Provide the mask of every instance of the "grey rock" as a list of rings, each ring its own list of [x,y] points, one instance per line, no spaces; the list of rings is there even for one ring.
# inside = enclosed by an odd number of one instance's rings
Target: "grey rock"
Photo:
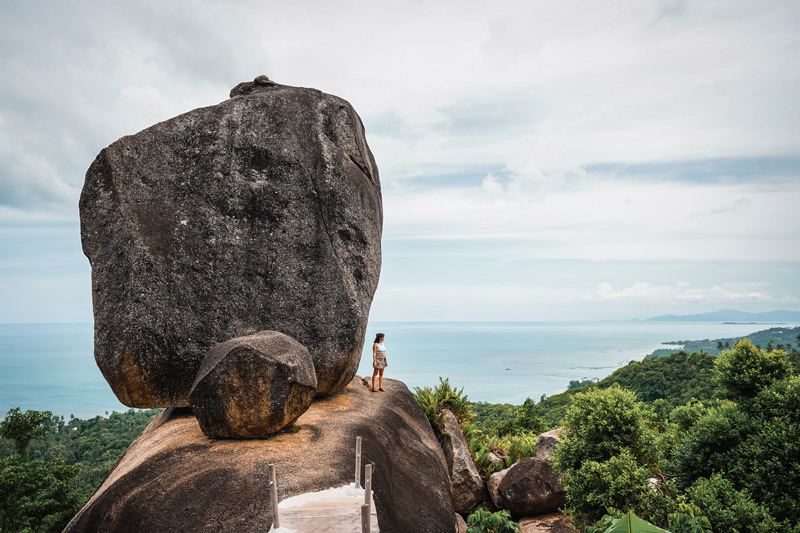
[[[491,474],[487,482],[487,489],[493,504],[499,509],[505,508],[501,506],[502,500],[501,496],[498,490],[500,484],[509,470],[508,468]]]
[[[313,365],[307,349],[295,340],[278,332],[266,331],[252,335],[229,340],[214,346],[204,359],[190,395],[190,407],[204,433],[211,438],[263,438],[283,429],[307,410],[314,398],[317,383]]]
[[[265,75],[259,75],[251,82],[243,82],[234,87],[230,92],[230,97],[240,96],[250,94],[250,93],[268,88],[276,87],[279,85],[271,80]]]
[[[121,403],[134,407],[188,406],[189,393],[205,353],[216,343],[270,329],[293,337],[309,349],[317,375],[319,396],[332,394],[346,386],[354,376],[360,360],[368,314],[381,266],[382,202],[378,172],[359,118],[347,101],[315,90],[267,83],[262,80],[239,85],[235,97],[214,106],[197,109],[121,139],[102,150],[88,170],[80,201],[82,247],[91,264],[95,328],[95,360]]]
[[[489,452],[488,456],[490,467],[496,464],[496,463],[500,463],[500,467],[505,465],[503,458],[499,456],[493,452]]]
[[[539,436],[535,444],[535,454],[538,459],[549,460],[553,454],[560,441],[560,436],[563,431],[563,428],[556,428],[556,429],[543,433]]]
[[[372,393],[356,379],[337,395],[315,401],[297,421],[297,431],[282,431],[265,440],[210,440],[202,432],[194,415],[186,408],[164,410],[130,446],[98,490],[65,528],[65,533],[94,532],[138,533],[211,532],[255,533],[269,531],[273,518],[268,489],[268,463],[276,464],[279,501],[298,495],[353,483],[355,438],[362,436],[362,464],[373,464],[373,494],[381,533],[454,533],[455,522],[446,463],[431,426],[411,393],[402,382],[384,378],[385,393]]]
[[[548,462],[537,458],[524,458],[510,467],[496,488],[497,496],[495,503],[499,508],[509,510],[514,517],[524,517],[554,512],[565,505],[565,491],[561,481]]]
[[[457,418],[450,410],[445,410],[443,419],[444,427],[444,433],[440,440],[447,463],[451,481],[454,510],[459,513],[469,513],[479,503],[486,498],[486,490],[483,480],[470,454],[469,449]]]
[[[456,533],[466,533],[468,528],[468,524],[460,514],[456,513],[455,517],[456,519],[456,527],[455,529]]]

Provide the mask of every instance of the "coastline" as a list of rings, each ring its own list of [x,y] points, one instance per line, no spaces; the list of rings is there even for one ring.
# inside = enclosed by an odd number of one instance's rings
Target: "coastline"
[[[371,336],[377,331],[385,331],[389,365],[385,376],[403,381],[410,388],[437,385],[440,376],[464,391],[472,401],[520,405],[528,397],[538,401],[542,394],[550,396],[563,391],[571,380],[602,379],[631,360],[640,360],[664,343],[678,339],[729,337],[750,333],[751,325],[630,321],[560,322],[385,322],[373,321],[368,326],[358,375],[371,375]],[[95,364],[93,354],[93,327],[92,323],[28,324],[0,324],[0,416],[12,407],[51,411],[66,418],[72,415],[85,419],[108,412],[129,410],[116,398]],[[765,329],[770,325],[760,324],[757,329]]]

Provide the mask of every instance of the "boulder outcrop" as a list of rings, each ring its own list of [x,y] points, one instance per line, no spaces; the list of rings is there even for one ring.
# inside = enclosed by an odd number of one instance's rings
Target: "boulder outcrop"
[[[309,349],[318,381],[317,396],[329,395],[346,387],[355,374],[360,360],[369,309],[378,281],[381,262],[382,205],[379,176],[358,115],[346,100],[311,89],[283,86],[261,76],[253,82],[239,84],[223,103],[191,111],[116,141],[99,153],[87,172],[80,200],[81,235],[84,252],[91,262],[95,331],[95,360],[120,401],[131,407],[187,407],[191,388],[206,352],[219,342],[269,329],[291,336]]]
[[[556,428],[556,429],[542,433],[537,440],[534,448],[536,457],[545,460],[550,460],[554,452],[560,441],[560,436],[563,432],[563,428]]]
[[[215,440],[205,437],[190,409],[169,409],[157,417],[130,447],[95,494],[64,530],[68,533],[105,531],[124,532],[260,532],[269,530],[273,518],[268,489],[268,463],[276,463],[279,499],[353,482],[355,437],[362,436],[362,464],[373,463],[373,488],[380,532],[452,533],[456,527],[446,463],[434,433],[411,393],[402,382],[384,379],[385,393],[372,393],[356,379],[337,395],[317,400],[297,421],[298,431],[283,431],[263,440]]]
[[[463,518],[461,514],[456,513],[455,517],[456,521],[456,533],[465,533],[468,529],[468,525],[464,518]]]
[[[317,383],[312,361],[307,349],[294,339],[275,331],[267,331],[229,340],[214,346],[204,358],[190,395],[190,406],[203,432],[211,438],[262,438],[283,429],[308,409],[314,397]]]
[[[492,498],[497,507],[509,510],[515,517],[524,517],[554,512],[565,505],[565,490],[560,480],[548,462],[537,458],[524,458],[510,467],[501,478],[496,488],[497,499]]]
[[[450,475],[454,510],[458,513],[468,513],[486,498],[486,489],[482,478],[470,454],[469,449],[457,418],[450,410],[444,410],[443,417],[444,431],[440,439]]]
[[[499,509],[502,509],[501,504],[505,504],[498,490],[501,482],[508,472],[510,470],[507,468],[491,474],[487,482],[487,490],[494,506]]]

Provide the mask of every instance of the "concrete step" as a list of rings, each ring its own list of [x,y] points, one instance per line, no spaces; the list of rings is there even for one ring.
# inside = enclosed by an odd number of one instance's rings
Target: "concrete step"
[[[361,533],[361,506],[364,501],[364,489],[357,489],[352,485],[317,492],[299,495],[282,501],[278,505],[280,528],[271,528],[270,531],[276,533]],[[373,499],[371,517],[371,533],[378,532],[378,522]]]

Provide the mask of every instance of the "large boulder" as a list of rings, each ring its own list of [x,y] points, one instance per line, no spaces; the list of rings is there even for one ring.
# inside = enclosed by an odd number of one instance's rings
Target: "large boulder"
[[[306,348],[294,339],[278,332],[267,331],[230,340],[213,346],[204,359],[190,395],[190,406],[204,433],[209,437],[222,438],[262,438],[283,429],[308,409],[314,397],[317,383],[311,357]]]
[[[504,474],[496,488],[497,498],[494,502],[499,508],[509,510],[513,516],[522,517],[555,512],[566,503],[566,496],[564,488],[559,478],[548,462],[537,458],[524,458],[510,467]]]
[[[451,480],[454,510],[459,513],[468,513],[486,498],[486,490],[483,480],[470,454],[468,445],[456,416],[449,410],[445,410],[443,418],[444,431],[442,433],[440,440],[447,464]]]
[[[65,529],[66,533],[83,532],[238,532],[243,533],[268,531],[273,521],[268,488],[268,464],[276,463],[278,499],[353,483],[356,436],[362,436],[362,464],[374,463],[372,484],[380,532],[452,533],[456,526],[445,459],[432,429],[411,393],[402,382],[384,379],[385,393],[375,394],[355,380],[337,395],[317,400],[296,422],[300,429],[280,432],[269,438],[257,440],[215,440],[205,437],[189,409],[167,409],[134,441],[103,484]]]
[[[292,336],[309,349],[316,370],[319,395],[332,394],[346,386],[354,376],[360,360],[368,314],[381,267],[382,204],[378,172],[359,117],[346,100],[311,89],[283,86],[260,77],[258,81],[238,85],[229,99],[217,105],[194,110],[120,139],[101,151],[88,170],[80,201],[82,249],[91,262],[96,362],[122,404],[135,407],[188,406],[190,390],[205,353],[218,342],[270,329]]]
[[[534,449],[535,451],[535,456],[544,460],[550,460],[556,448],[560,442],[560,437],[563,432],[563,428],[556,428],[556,429],[542,433],[537,439]]]

